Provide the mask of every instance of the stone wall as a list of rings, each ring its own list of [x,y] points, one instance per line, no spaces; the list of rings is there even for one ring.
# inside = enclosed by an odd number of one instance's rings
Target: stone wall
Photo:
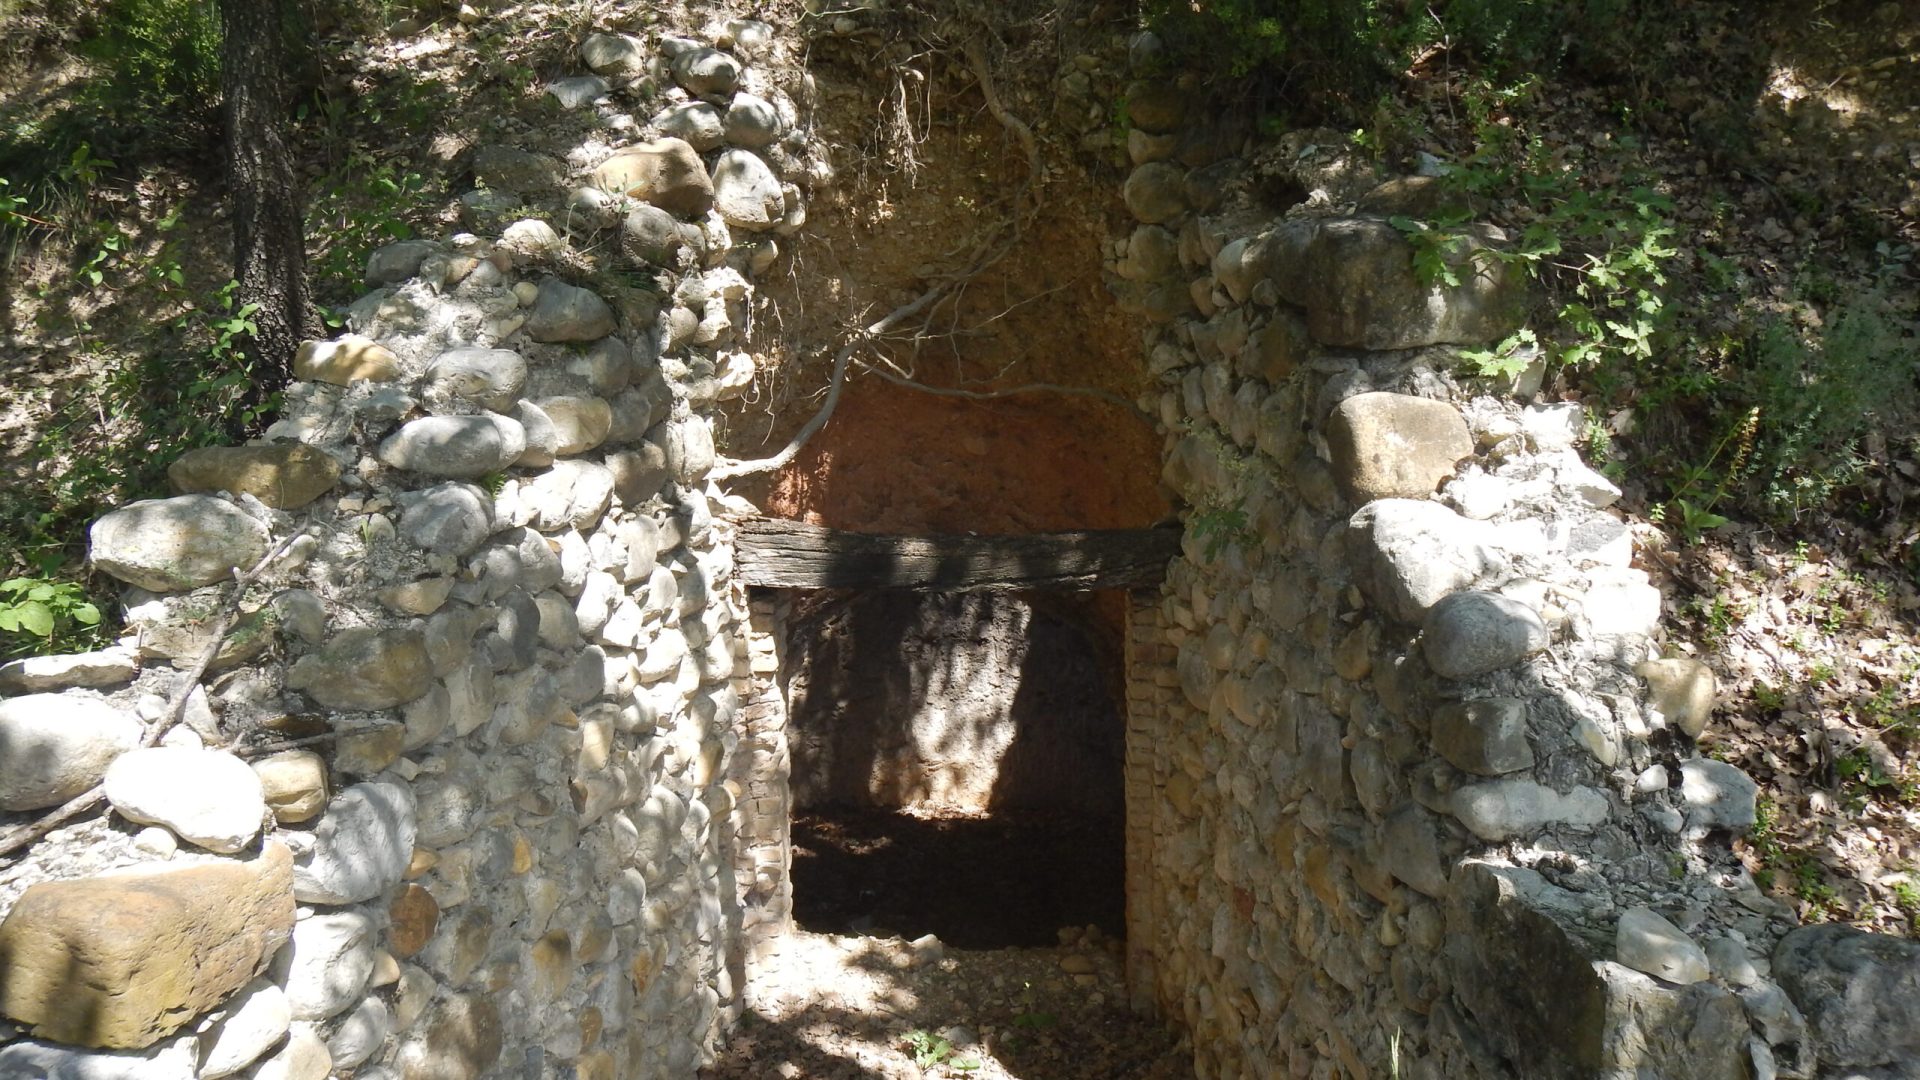
[[[1125,202],[1138,225],[1111,250],[1109,280],[1120,303],[1154,321],[1143,350],[1161,389],[1143,401],[1165,434],[1165,481],[1186,503],[1187,542],[1153,608],[1135,607],[1129,654],[1129,967],[1135,993],[1192,1033],[1199,1076],[1614,1077],[1916,1076],[1910,1007],[1868,1008],[1869,986],[1920,985],[1920,949],[1909,942],[1833,927],[1794,928],[1789,910],[1759,890],[1728,843],[1754,825],[1756,784],[1694,746],[1714,708],[1712,674],[1661,636],[1662,595],[1635,565],[1635,537],[1612,506],[1620,491],[1579,457],[1586,421],[1578,404],[1537,400],[1538,370],[1504,386],[1460,382],[1456,346],[1494,342],[1521,324],[1523,283],[1499,261],[1459,261],[1457,287],[1423,284],[1388,213],[1417,213],[1438,194],[1427,177],[1379,181],[1367,163],[1345,159],[1338,133],[1298,132],[1237,162],[1172,156],[1210,139],[1187,128],[1171,88],[1136,83]],[[1292,209],[1259,205],[1273,189],[1306,194]],[[1472,247],[1505,242],[1496,228],[1472,229]]]
[[[55,831],[0,876],[0,1076],[151,1077],[689,1077],[739,1012],[747,939],[784,926],[784,773],[767,755],[782,712],[767,694],[778,653],[748,626],[745,590],[730,579],[729,498],[707,479],[715,458],[711,416],[755,375],[747,334],[753,283],[800,221],[811,145],[777,73],[798,71],[766,24],[731,21],[690,37],[593,34],[580,50],[586,73],[550,87],[588,134],[567,162],[518,145],[483,146],[474,165],[485,186],[461,200],[475,232],[375,251],[345,336],[302,347],[282,418],[255,444],[190,452],[171,467],[176,496],[117,508],[92,527],[93,564],[126,583],[129,637],[108,652],[11,664],[1,674],[0,808],[21,824],[103,782],[109,816]],[[592,279],[588,249],[617,252]]]
[[[116,509],[93,528],[94,563],[127,584],[129,638],[107,651],[0,667],[0,812],[15,826],[98,789],[110,811],[55,829],[0,872],[0,1077],[690,1077],[737,1016],[753,952],[790,928],[789,598],[748,597],[732,575],[725,511],[750,509],[712,483],[712,415],[756,373],[747,335],[754,281],[804,219],[803,188],[830,175],[801,123],[799,69],[769,26],[731,21],[690,37],[595,34],[582,45],[583,73],[549,88],[593,132],[566,159],[520,146],[483,146],[463,214],[475,232],[376,251],[347,336],[303,348],[284,416],[257,444],[184,454],[171,472],[179,495]],[[1749,878],[1727,841],[1753,824],[1755,785],[1695,750],[1715,693],[1706,669],[1661,639],[1659,593],[1639,570],[1613,485],[1579,460],[1579,406],[1531,400],[1539,387],[1461,384],[1451,346],[1489,341],[1517,324],[1519,286],[1493,263],[1462,263],[1458,288],[1421,285],[1387,213],[1415,212],[1432,193],[1419,179],[1377,184],[1336,133],[1297,133],[1228,162],[1225,141],[1183,121],[1178,89],[1143,83],[1129,89],[1132,231],[1110,252],[1116,301],[1153,322],[1143,346],[1170,486],[1186,503],[1187,540],[1162,589],[1131,595],[1126,612],[1125,783],[1130,994],[1191,1033],[1200,1077],[1916,1077],[1920,946],[1838,927],[1798,927]],[[592,248],[656,287],[588,274]],[[647,84],[669,88],[644,120],[628,114]],[[1260,206],[1273,191],[1306,192],[1302,207]]]

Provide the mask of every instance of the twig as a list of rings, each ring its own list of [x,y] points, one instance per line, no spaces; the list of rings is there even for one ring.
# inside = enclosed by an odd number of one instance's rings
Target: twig
[[[184,717],[189,699],[224,642],[245,591],[303,530],[297,529],[281,540],[250,570],[235,577],[232,589],[215,624],[212,640],[177,688],[169,708],[145,733],[139,743],[142,748],[152,747]],[[0,840],[0,857],[8,856],[42,838],[64,823],[89,811],[105,801],[104,785],[96,785],[90,790],[60,806],[33,823],[17,827]]]
[[[244,759],[249,759],[327,742],[368,731],[405,726],[402,722],[397,721],[374,722],[351,730],[335,730],[301,738],[234,748],[231,752]]]
[[[849,365],[856,351],[923,312],[929,312],[941,301],[958,291],[1013,250],[1028,223],[1037,215],[1041,204],[1038,187],[1042,174],[1041,158],[1031,129],[1004,107],[993,84],[985,55],[978,41],[972,39],[963,49],[990,112],[1022,144],[1029,175],[1014,196],[1015,207],[1007,220],[986,231],[964,270],[951,274],[877,322],[855,331],[835,355],[824,403],[781,451],[769,457],[749,460],[722,459],[711,472],[712,478],[723,480],[778,471],[792,461],[807,442],[827,423],[838,404]],[[1137,406],[1101,391],[1034,384],[1038,388],[1107,397],[1137,411]],[[1022,388],[1001,392],[951,391],[955,396],[1001,396],[1028,391]],[[927,392],[941,392],[934,388],[908,383]],[[864,363],[862,368],[884,374],[882,370]],[[924,324],[915,339],[926,335]]]

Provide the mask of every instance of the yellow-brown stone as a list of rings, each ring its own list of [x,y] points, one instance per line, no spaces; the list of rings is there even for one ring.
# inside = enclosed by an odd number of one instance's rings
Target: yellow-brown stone
[[[500,1019],[496,1006],[485,998],[455,994],[440,1001],[422,1029],[402,1047],[395,1063],[402,1080],[473,1080],[487,1073],[500,1056],[504,1041]]]
[[[583,1048],[591,1048],[598,1041],[603,1029],[603,1017],[598,1007],[588,1006],[580,1014],[580,1029]]]
[[[415,848],[411,856],[409,864],[404,874],[405,879],[412,880],[422,877],[433,870],[438,864],[439,858],[435,852],[424,848]]]
[[[615,1080],[616,1075],[615,1064],[612,1055],[604,1050],[597,1050],[584,1055],[575,1063],[575,1074],[578,1080]]]
[[[303,822],[317,815],[325,807],[327,796],[325,763],[318,753],[304,750],[291,750],[271,755],[253,763],[252,768],[261,781],[264,796],[277,821],[284,824]]]
[[[657,141],[634,144],[597,166],[591,175],[595,186],[612,193],[630,196],[648,202],[682,218],[694,218],[703,215],[713,206],[714,194],[711,178],[697,152],[685,141],[675,138],[666,138]]]
[[[513,851],[512,874],[521,875],[531,871],[534,861],[534,855],[532,846],[525,835],[516,831],[513,842]]]
[[[337,743],[338,748],[335,759],[335,768],[349,775],[372,777],[394,763],[404,751],[406,732],[403,726],[394,725],[371,728],[340,737]]]
[[[389,907],[390,926],[389,945],[395,956],[406,958],[416,955],[430,942],[437,926],[440,910],[438,905],[427,889],[417,884],[409,884],[402,888]]]
[[[339,479],[341,467],[329,454],[297,441],[276,444],[200,448],[183,454],[168,467],[169,484],[176,494],[226,492],[234,494],[251,494],[269,506],[285,509],[300,508],[330,490]]]
[[[294,377],[344,386],[356,381],[390,381],[399,377],[399,361],[391,351],[370,339],[356,335],[347,335],[336,341],[311,340],[303,343],[296,352],[293,368]]]
[[[26,889],[0,926],[0,1010],[41,1038],[82,1046],[133,1049],[152,1045],[219,1004],[261,972],[274,952],[288,939],[294,920],[291,852],[282,844],[269,840],[260,858],[38,884]]]
[[[569,933],[564,930],[555,930],[548,933],[534,943],[530,950],[535,979],[536,992],[541,1000],[556,1000],[562,995],[570,984],[574,973],[573,952]]]

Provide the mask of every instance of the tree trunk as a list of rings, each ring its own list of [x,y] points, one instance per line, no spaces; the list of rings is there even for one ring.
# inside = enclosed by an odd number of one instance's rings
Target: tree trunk
[[[292,358],[302,338],[319,331],[319,321],[309,299],[304,260],[303,206],[287,143],[288,93],[293,67],[287,34],[293,0],[219,0],[223,31],[222,72],[226,164],[234,234],[237,305],[258,304],[251,317],[257,328],[248,346],[254,365],[254,393],[259,399],[280,388],[290,379]]]

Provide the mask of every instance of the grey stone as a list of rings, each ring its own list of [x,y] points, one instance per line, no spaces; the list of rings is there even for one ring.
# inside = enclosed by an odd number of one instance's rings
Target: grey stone
[[[537,196],[558,188],[564,179],[564,167],[556,159],[514,147],[491,145],[477,151],[474,160],[474,170],[477,181],[486,188],[519,194]]]
[[[325,1020],[344,1011],[360,1001],[375,966],[374,941],[376,928],[370,916],[354,909],[313,915],[295,924],[289,944],[275,958],[272,977],[284,987],[291,1014],[295,1020]]]
[[[417,833],[415,802],[411,789],[400,783],[377,781],[353,785],[334,799],[315,827],[312,852],[293,868],[295,898],[309,903],[338,904],[354,903],[374,898],[400,882],[411,860]]]
[[[211,851],[229,854],[243,850],[258,836],[267,811],[262,785],[255,771],[237,757],[223,751],[173,747],[154,747],[133,750],[118,757],[105,772],[103,783],[107,798],[115,811],[132,822],[165,826],[180,838]]]
[[[1562,923],[1574,908],[1568,895],[1529,870],[1468,862],[1456,877],[1447,905],[1446,958],[1455,995],[1475,1035],[1503,1059],[1501,1068],[1532,1080],[1583,1080],[1596,1076],[1692,1077],[1701,1080],[1749,1080],[1746,1056],[1747,1021],[1738,999],[1710,982],[1672,988],[1611,961],[1595,962],[1583,940]]]
[[[1465,420],[1455,408],[1444,402],[1400,394],[1373,392],[1347,397],[1333,410],[1326,431],[1335,476],[1349,496],[1358,503],[1381,498],[1424,498],[1434,492],[1460,461],[1472,455],[1474,447]]]
[[[577,186],[569,191],[566,202],[567,216],[565,220],[570,232],[592,232],[613,227],[618,224],[624,209],[624,200],[592,186]]]
[[[492,530],[492,501],[481,488],[469,484],[443,483],[418,493],[411,501],[403,502],[399,533],[411,542],[430,553],[458,557],[464,556],[483,543]]]
[[[1470,773],[1487,776],[1496,776],[1533,767],[1534,754],[1527,737],[1527,709],[1524,701],[1507,697],[1449,703],[1436,710],[1431,718],[1431,733],[1435,749],[1454,766]]]
[[[1615,949],[1618,962],[1669,982],[1682,984],[1698,982],[1707,978],[1710,970],[1705,951],[1690,937],[1659,914],[1644,906],[1635,906],[1622,913],[1616,926]]]
[[[527,362],[520,354],[511,350],[464,347],[441,353],[426,371],[429,382],[436,389],[500,413],[510,412],[526,385],[528,374]]]
[[[375,288],[402,283],[416,276],[425,260],[439,251],[438,244],[424,240],[404,240],[382,246],[370,253],[364,275],[365,284]]]
[[[201,1064],[198,1075],[204,1080],[216,1080],[240,1071],[256,1061],[284,1037],[291,1021],[291,1010],[283,990],[271,981],[258,979],[242,990],[224,1006],[222,1018],[198,1037]]]
[[[774,143],[783,132],[778,112],[774,105],[762,98],[746,93],[739,93],[734,96],[725,114],[724,127],[726,140],[736,145],[757,150]]]
[[[1755,824],[1758,792],[1756,783],[1739,768],[1723,762],[1701,758],[1680,762],[1681,780],[1680,791],[1687,808],[1687,823],[1692,828],[1705,830],[1723,828],[1743,834]]]
[[[541,534],[529,528],[520,527],[503,532],[481,555],[479,562],[488,598],[497,598],[517,589],[530,595],[555,587],[560,583],[564,570],[559,557]]]
[[[730,149],[720,155],[712,169],[714,207],[729,226],[753,232],[769,230],[782,221],[786,212],[785,199],[779,179],[763,159],[751,150]]]
[[[421,778],[413,788],[416,802],[417,843],[428,848],[442,848],[456,844],[472,835],[484,816],[486,807],[477,790],[463,776],[434,776]]]
[[[581,75],[559,79],[549,84],[546,89],[564,108],[571,109],[584,108],[607,96],[611,89],[606,80],[595,75]]]
[[[1177,131],[1184,123],[1189,94],[1171,80],[1140,80],[1128,85],[1124,98],[1128,122],[1134,126],[1151,133],[1167,133]]]
[[[537,296],[526,323],[526,332],[537,342],[591,342],[607,336],[615,331],[616,323],[611,309],[604,299],[587,289],[569,285],[555,278],[546,278],[539,284]]]
[[[392,468],[455,479],[476,479],[512,466],[526,448],[526,433],[520,422],[492,413],[472,416],[430,416],[408,422],[379,445],[378,458]]]
[[[627,344],[619,338],[609,337],[594,343],[584,355],[569,362],[568,369],[571,373],[584,374],[595,394],[606,398],[625,389],[631,380],[633,364]]]
[[[553,426],[555,440],[554,453],[560,457],[576,455],[601,445],[610,436],[613,420],[612,405],[604,399],[589,395],[567,395],[543,398],[535,403]]]
[[[1520,417],[1520,428],[1537,451],[1544,453],[1568,450],[1577,445],[1585,430],[1585,412],[1578,403],[1566,402],[1531,406],[1522,410]]]
[[[304,655],[287,671],[286,686],[302,691],[327,708],[350,710],[381,710],[403,704],[425,694],[432,686],[432,671],[422,632],[410,627],[387,628],[355,627],[339,632],[317,652]]]
[[[192,1080],[196,1077],[194,1040],[189,1036],[159,1043],[142,1051],[118,1052],[83,1050],[70,1046],[26,1040],[0,1046],[0,1080]]]
[[[141,500],[107,514],[91,525],[89,557],[97,567],[118,579],[158,593],[183,591],[231,578],[235,570],[248,571],[266,555],[272,543],[267,526],[237,506],[212,495],[195,494],[159,500]]]
[[[493,1002],[481,996],[454,994],[440,998],[418,1026],[411,1026],[394,1059],[402,1080],[478,1080],[487,1075],[501,1055],[504,1037],[501,1018]]]
[[[1504,779],[1466,786],[1454,791],[1449,801],[1452,812],[1468,829],[1483,840],[1494,841],[1529,835],[1551,825],[1565,825],[1588,829],[1605,821],[1609,811],[1608,799],[1594,789],[1579,787],[1566,795],[1527,779]]]
[[[34,694],[0,700],[0,811],[24,811],[56,806],[87,791],[97,784],[115,759],[139,745],[145,729],[137,718],[97,698],[66,694]]]
[[[1130,174],[1123,188],[1123,198],[1128,209],[1139,222],[1151,224],[1163,224],[1178,218],[1187,211],[1184,170],[1165,162],[1152,162],[1138,166]]]
[[[1396,621],[1418,625],[1436,602],[1498,570],[1501,564],[1494,542],[1497,534],[1492,526],[1467,519],[1438,503],[1408,500],[1378,500],[1363,507],[1349,518],[1346,547],[1356,582],[1368,597]]]
[[[1386,819],[1383,834],[1383,855],[1388,873],[1418,892],[1441,899],[1447,894],[1448,877],[1439,848],[1436,829],[1439,822],[1431,813],[1419,805],[1409,802],[1392,812]]]
[[[656,495],[671,477],[663,449],[651,443],[645,443],[635,449],[613,454],[608,457],[606,463],[614,475],[616,494],[625,506],[637,506]]]
[[[1261,379],[1275,386],[1284,383],[1311,352],[1312,344],[1303,320],[1296,314],[1284,310],[1275,312],[1266,323],[1253,329],[1250,333],[1247,346],[1240,355],[1238,365],[1243,374]]]
[[[615,478],[613,471],[597,462],[567,460],[557,462],[548,470],[522,486],[521,495],[524,504],[532,508],[533,516],[529,523],[535,530],[554,531],[569,528],[585,531],[591,530],[607,510],[614,492]]]
[[[385,1002],[375,996],[363,1000],[344,1017],[326,1042],[326,1048],[331,1058],[332,1067],[336,1069],[355,1069],[373,1057],[382,1047],[391,1030],[391,1014]]]
[[[461,222],[469,228],[490,231],[497,230],[518,217],[525,200],[513,192],[488,189],[476,189],[464,193],[459,197]],[[495,273],[490,267],[485,273]]]
[[[1547,648],[1551,641],[1546,627],[1535,612],[1525,605],[1494,593],[1467,590],[1447,596],[1430,609],[1422,625],[1422,647],[1430,668],[1445,678],[1461,679],[1500,670]]]
[[[1829,923],[1797,928],[1781,939],[1773,954],[1772,974],[1805,1017],[1823,1065],[1836,1070],[1886,1070],[1874,1076],[1910,1080],[1920,1064],[1920,942]]]
[[[683,254],[694,248],[693,239],[698,233],[665,210],[653,205],[643,203],[634,207],[622,220],[622,252],[637,263],[674,268],[683,265]]]
[[[581,61],[594,73],[605,76],[630,76],[644,73],[648,65],[648,53],[643,41],[630,35],[595,33],[588,36],[580,48]]]
[[[690,93],[699,96],[732,94],[737,87],[743,70],[738,60],[726,53],[710,48],[699,48],[684,51],[673,58],[672,73],[676,82]]]
[[[1759,975],[1743,943],[1731,937],[1721,936],[1708,939],[1703,947],[1714,976],[1737,988],[1751,986],[1759,980]]]
[[[251,1074],[252,1080],[324,1080],[332,1074],[332,1063],[326,1044],[315,1030],[312,1024],[304,1022],[292,1028],[285,1043],[262,1062]]]
[[[710,423],[703,417],[695,415],[681,419],[666,421],[648,433],[647,441],[660,448],[663,463],[670,477],[681,485],[692,485],[702,481],[715,463],[715,450]]]
[[[516,466],[527,468],[540,468],[552,465],[560,445],[560,433],[553,420],[537,403],[523,399],[515,405],[513,417],[520,423],[525,434],[526,447],[515,462]]]
[[[652,122],[663,134],[684,140],[697,151],[704,152],[717,148],[726,141],[724,117],[720,109],[706,102],[696,101],[670,106],[655,116]]]
[[[1327,345],[1375,350],[1398,350],[1445,343],[1477,344],[1495,341],[1516,329],[1522,316],[1523,279],[1502,261],[1472,255],[1501,242],[1505,234],[1485,226],[1462,229],[1463,244],[1449,259],[1461,284],[1423,284],[1415,273],[1410,242],[1388,223],[1370,218],[1321,220],[1304,247],[1296,273],[1274,278],[1285,300],[1306,309],[1307,326],[1315,339]]]
[[[86,653],[26,657],[0,665],[0,695],[14,695],[80,688],[107,688],[125,685],[134,679],[139,669],[135,654],[129,649],[115,647]]]

